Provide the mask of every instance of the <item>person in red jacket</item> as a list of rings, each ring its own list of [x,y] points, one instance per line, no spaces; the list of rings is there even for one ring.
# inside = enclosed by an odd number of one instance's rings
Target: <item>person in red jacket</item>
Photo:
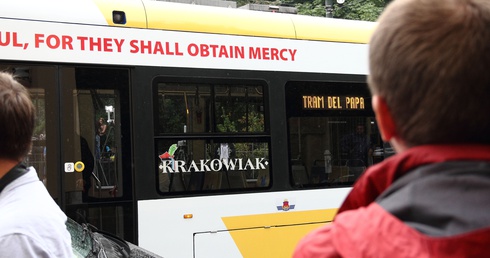
[[[417,0],[393,0],[380,16],[379,23],[369,43],[369,69],[368,85],[373,96],[372,102],[378,124],[384,141],[390,142],[397,154],[370,168],[360,177],[341,206],[333,222],[311,232],[299,242],[293,254],[293,258],[316,257],[490,257],[490,189],[490,86],[490,0],[451,0],[439,1]]]

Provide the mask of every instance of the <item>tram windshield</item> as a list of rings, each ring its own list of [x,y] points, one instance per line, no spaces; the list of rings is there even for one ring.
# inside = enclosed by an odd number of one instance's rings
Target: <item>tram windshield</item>
[[[385,151],[371,106],[371,98],[366,84],[339,83],[316,83],[292,82],[287,85],[288,118],[290,161],[292,184],[297,187],[320,185],[325,186],[341,186],[350,185],[370,166],[382,160],[389,154],[389,150]]]

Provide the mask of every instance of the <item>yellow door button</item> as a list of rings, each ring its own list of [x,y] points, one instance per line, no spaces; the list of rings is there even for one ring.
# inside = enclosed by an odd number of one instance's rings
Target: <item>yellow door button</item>
[[[82,172],[84,170],[85,166],[83,162],[81,161],[79,161],[75,163],[74,168],[76,172]]]

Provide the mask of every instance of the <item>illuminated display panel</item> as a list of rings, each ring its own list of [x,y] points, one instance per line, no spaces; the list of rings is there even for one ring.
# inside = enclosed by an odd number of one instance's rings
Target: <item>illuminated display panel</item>
[[[318,95],[302,95],[302,105],[303,109],[310,110],[363,110],[366,108],[365,103],[365,98],[361,96],[340,96]]]

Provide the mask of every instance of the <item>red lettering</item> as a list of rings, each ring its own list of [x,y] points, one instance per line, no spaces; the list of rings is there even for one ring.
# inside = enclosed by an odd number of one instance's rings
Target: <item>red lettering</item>
[[[66,35],[62,36],[62,49],[68,49],[73,50],[73,46],[72,44],[73,38],[71,36],[67,36]]]
[[[226,48],[226,46],[220,46],[220,51],[219,55],[220,59],[222,57],[229,58],[228,52]],[[231,53],[233,53],[232,51]]]
[[[270,55],[269,57],[270,51],[269,53],[270,49],[268,48],[262,48],[263,59],[266,60],[270,60]]]
[[[271,48],[271,60],[279,60],[278,54],[279,50],[276,48]]]
[[[175,54],[179,56],[183,56],[183,52],[180,52],[179,49],[179,44],[176,42],[174,43],[175,47]]]
[[[170,46],[169,42],[165,42],[166,50],[166,54],[169,55],[174,55],[175,53],[170,50]]]
[[[39,48],[41,43],[42,43],[46,42],[44,40],[44,34],[35,34],[35,48]]]
[[[21,47],[24,45],[20,43],[17,40],[17,33],[15,32],[12,33],[13,45],[15,47]]]
[[[260,48],[256,47],[258,48],[250,47],[249,50],[249,58],[252,59],[261,59],[261,53]]]
[[[200,52],[202,57],[206,57],[210,55],[209,50],[209,46],[204,44],[201,44],[200,47]]]
[[[148,52],[149,53],[151,53],[151,41],[149,41],[145,42],[141,40],[140,43],[140,53],[145,53],[146,49]]]
[[[11,45],[14,47],[23,47],[25,50],[27,47],[28,43],[20,43],[18,40],[17,33],[15,32],[4,32],[2,33],[0,30],[0,46],[7,46]]]
[[[121,52],[122,50],[122,45],[124,41],[124,39],[118,40],[119,39],[114,39],[115,45],[116,43],[117,51],[117,52]]]
[[[217,48],[220,46],[216,45],[209,45],[209,46],[212,50],[212,56],[215,57],[217,56]]]
[[[155,47],[153,51],[153,54],[157,54],[158,53],[162,55],[166,53],[163,51],[163,47],[161,43],[162,42],[157,41],[155,45]]]
[[[70,36],[65,35],[61,36],[55,35],[48,35],[47,37],[43,34],[35,34],[34,37],[35,48],[39,48],[42,44],[45,44],[48,48],[53,49],[57,49],[61,47],[63,49],[68,49],[73,50],[73,38]],[[23,44],[19,44],[20,47]],[[24,44],[24,48],[26,47]]]
[[[113,46],[116,46],[118,52],[121,52],[122,46],[124,39],[121,40],[109,38],[97,38],[81,36],[76,37],[80,44],[80,49],[83,51],[88,49],[90,51],[110,52],[114,52]],[[73,39],[69,36],[62,36],[62,40],[63,44],[62,48],[64,49],[68,48],[73,49],[72,44]]]
[[[244,53],[244,49],[243,45],[242,47],[235,46],[234,51],[235,49],[235,57],[238,58],[244,59],[245,58]]]
[[[197,56],[199,53],[199,49],[197,45],[193,43],[189,44],[187,48],[187,53],[188,51],[189,55],[193,56]]]
[[[131,40],[130,42],[131,50],[130,48],[130,53],[137,53],[139,52],[139,48],[137,44],[139,42],[136,40]]]
[[[80,48],[82,51],[85,50],[85,43],[87,39],[88,41],[88,37],[86,37],[78,36],[77,38],[80,42]]]
[[[296,49],[288,49],[268,48],[254,47],[250,47],[249,50],[249,58],[252,59],[274,60],[276,60],[288,61],[289,60],[294,61],[295,59],[295,55],[297,51]],[[290,59],[289,57],[290,54]]]
[[[89,40],[89,47],[90,51],[95,51],[93,50],[100,51],[102,50],[102,42],[100,38],[94,38],[90,37]]]
[[[104,46],[104,52],[110,52],[114,51],[112,49],[112,39],[108,38],[104,38],[103,40]]]
[[[0,46],[8,46],[10,43],[10,39],[11,33],[9,32],[0,32]],[[38,35],[37,33],[36,35]]]
[[[285,54],[283,53],[287,52],[287,49],[282,49],[281,48],[280,53],[281,60],[287,61],[289,59],[283,55]]]
[[[295,61],[295,55],[297,51],[296,49],[289,49],[289,51],[291,55],[291,61]]]
[[[49,35],[46,40],[46,44],[49,48],[54,49],[59,48],[60,44],[60,38],[55,35]]]

